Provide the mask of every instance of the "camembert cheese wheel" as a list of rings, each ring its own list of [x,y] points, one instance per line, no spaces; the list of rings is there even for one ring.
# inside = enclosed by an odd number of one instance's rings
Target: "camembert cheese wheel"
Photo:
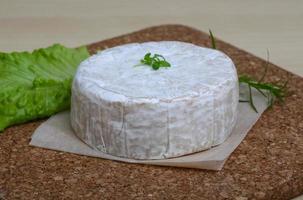
[[[162,159],[176,157],[201,151],[222,143],[230,134],[236,122],[239,96],[238,81],[236,69],[231,59],[222,52],[215,50],[198,46],[188,43],[173,41],[134,43],[107,49],[96,54],[81,63],[74,78],[72,89],[71,110],[71,125],[78,137],[90,146],[95,149],[114,156],[136,159]],[[172,66],[155,70],[146,65],[138,65],[147,52],[162,55]]]

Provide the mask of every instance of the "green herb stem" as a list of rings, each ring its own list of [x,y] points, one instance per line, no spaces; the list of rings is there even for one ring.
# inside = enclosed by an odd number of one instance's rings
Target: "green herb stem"
[[[209,28],[209,32],[212,46],[213,49],[217,49],[216,45],[216,41],[211,30]]]

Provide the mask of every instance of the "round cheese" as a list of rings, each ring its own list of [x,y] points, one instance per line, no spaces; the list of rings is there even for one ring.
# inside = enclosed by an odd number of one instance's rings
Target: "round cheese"
[[[135,159],[161,159],[180,156],[204,150],[221,143],[229,136],[236,122],[239,94],[237,72],[231,59],[220,51],[201,47],[188,43],[172,41],[164,41],[162,42],[152,42],[128,44],[107,49],[92,56],[80,64],[73,83],[72,90],[71,113],[71,125],[78,137],[93,148],[111,155]],[[155,70],[146,65],[138,65],[147,52],[163,55],[172,66]]]

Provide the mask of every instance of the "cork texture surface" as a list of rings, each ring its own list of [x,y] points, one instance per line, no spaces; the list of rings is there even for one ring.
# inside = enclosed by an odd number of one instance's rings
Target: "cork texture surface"
[[[283,105],[275,104],[272,109],[268,109],[250,131],[244,140],[228,159],[223,169],[217,172],[213,171],[133,164],[129,164],[37,148],[28,145],[33,131],[44,121],[41,120],[8,128],[0,135],[0,199],[243,199],[290,199],[303,193],[303,78],[288,72],[270,63],[265,81],[274,82],[289,79],[289,94]],[[210,47],[208,35],[198,30],[179,25],[165,25],[149,28],[136,32],[88,45],[91,53],[107,48],[126,43],[151,41],[174,40],[189,42],[202,46]],[[233,59],[239,74],[248,74],[255,77],[260,77],[264,69],[265,61],[218,39],[217,47]]]

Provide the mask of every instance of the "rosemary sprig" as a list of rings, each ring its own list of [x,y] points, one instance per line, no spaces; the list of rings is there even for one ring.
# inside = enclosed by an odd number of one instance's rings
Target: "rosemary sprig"
[[[276,99],[283,102],[286,95],[286,86],[287,82],[283,85],[282,86],[277,84],[268,83],[256,81],[252,78],[246,75],[239,75],[239,83],[243,83],[248,85],[249,89],[252,87],[254,88],[264,96],[267,97],[269,107],[271,107]],[[251,105],[251,106],[257,113],[256,109],[254,109],[253,98],[252,100],[251,90],[249,93],[249,101]]]
[[[148,54],[145,54],[144,58],[140,60],[140,64],[138,65],[141,65],[142,64],[151,66],[154,70],[158,70],[161,67],[170,67],[171,65],[171,64],[167,62],[165,58],[162,55],[158,54],[154,54],[152,57],[151,53],[146,53]],[[138,66],[137,64],[136,66]]]
[[[211,30],[209,28],[209,32],[212,46],[213,49],[218,49],[216,47],[216,43],[215,39]]]
[[[239,84],[247,84],[249,91],[249,100],[239,100],[239,102],[243,103],[241,102],[249,103],[251,107],[254,111],[258,113],[253,101],[252,90],[252,88],[254,88],[265,97],[267,98],[268,104],[271,108],[276,99],[283,102],[285,97],[287,93],[286,87],[288,82],[288,80],[282,85],[270,83],[263,82],[264,79],[267,73],[269,64],[269,52],[267,49],[267,59],[266,63],[264,67],[264,72],[260,79],[257,81],[255,80],[251,77],[247,75],[239,75],[238,80],[239,78]],[[215,39],[211,30],[209,30],[212,47],[214,49],[216,49],[216,43]]]
[[[250,105],[257,114],[258,112],[253,102],[252,94],[251,90],[251,86],[249,85],[248,84],[249,92],[249,101]]]

